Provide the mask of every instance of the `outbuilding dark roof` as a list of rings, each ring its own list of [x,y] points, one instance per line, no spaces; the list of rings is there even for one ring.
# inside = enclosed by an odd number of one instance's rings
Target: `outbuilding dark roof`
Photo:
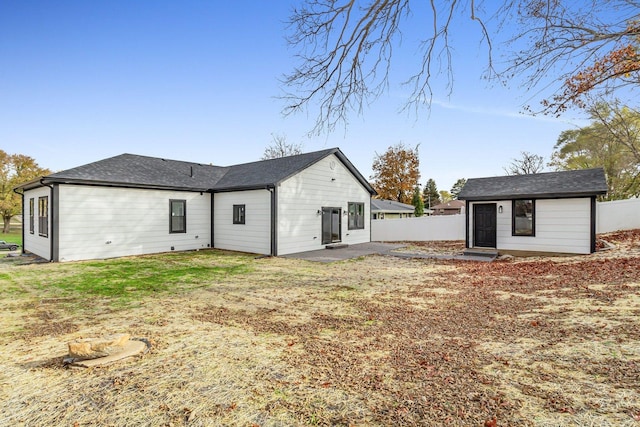
[[[273,186],[334,153],[371,195],[376,192],[338,148],[334,148],[309,153],[225,167],[129,154],[123,154],[46,176],[19,187],[26,189],[33,188],[43,184],[60,183],[118,186],[141,188],[169,189],[197,191],[226,191],[264,188]]]
[[[605,194],[608,188],[603,168],[588,169],[532,174],[469,179],[458,195],[458,199],[474,201],[531,198],[562,198],[591,196]]]

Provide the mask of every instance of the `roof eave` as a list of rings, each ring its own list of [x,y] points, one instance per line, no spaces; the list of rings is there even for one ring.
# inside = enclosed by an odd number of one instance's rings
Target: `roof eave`
[[[270,189],[275,188],[276,184],[266,183],[265,184],[261,184],[241,186],[227,187],[215,188],[215,187],[210,190],[213,193],[219,193],[239,191],[261,190],[266,189]]]
[[[575,198],[588,197],[606,194],[608,190],[597,190],[599,191],[577,192],[568,192],[535,193],[527,194],[523,193],[513,194],[502,194],[478,196],[459,196],[458,200],[475,201],[511,200],[518,199],[548,199],[571,198]]]
[[[41,176],[30,181],[26,182],[14,187],[13,190],[24,190],[22,191],[29,190],[35,188],[41,187],[42,186],[42,182],[41,181],[46,178]]]
[[[336,148],[334,153],[342,162],[356,178],[365,188],[372,196],[378,195],[377,191],[373,188],[369,182],[365,179],[355,167],[341,151],[340,149]]]
[[[38,182],[43,185],[50,184],[58,184],[81,185],[107,187],[131,188],[142,189],[152,189],[165,190],[182,191],[205,192],[209,192],[211,188],[201,187],[171,186],[167,185],[122,182],[99,180],[88,180],[64,178],[56,178],[44,177]]]

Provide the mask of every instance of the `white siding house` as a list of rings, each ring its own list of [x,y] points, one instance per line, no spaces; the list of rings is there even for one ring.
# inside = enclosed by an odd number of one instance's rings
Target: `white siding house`
[[[587,254],[595,252],[596,196],[607,192],[606,180],[602,169],[555,172],[538,174],[469,179],[459,194],[459,199],[466,200],[466,248],[471,249],[493,249],[504,252],[543,252],[556,253]]]
[[[24,206],[23,250],[53,261],[65,261],[106,258],[173,251],[196,250],[210,247],[268,255],[286,254],[316,249],[335,243],[360,243],[370,241],[369,213],[371,196],[375,191],[338,148],[327,150],[227,167],[223,167],[125,154],[47,176],[22,185],[18,189],[22,191]]]
[[[347,244],[370,242],[370,225],[369,218],[371,194],[354,176],[349,170],[334,154],[323,159],[279,184],[276,190],[278,197],[277,209],[278,213],[278,254],[283,255],[303,251],[317,250],[332,242],[323,242],[323,218],[328,221],[326,208],[338,208],[338,214],[333,216],[339,222],[333,226],[338,229],[339,236],[337,241]],[[360,225],[348,220],[356,213],[349,211],[349,203],[362,204],[364,210]]]

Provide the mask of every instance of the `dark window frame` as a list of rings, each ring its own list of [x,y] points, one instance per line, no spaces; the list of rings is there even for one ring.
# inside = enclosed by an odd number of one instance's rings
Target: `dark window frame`
[[[246,205],[244,204],[234,204],[233,207],[233,224],[237,224],[242,225],[246,223]]]
[[[30,197],[29,202],[29,232],[30,234],[34,234],[35,226],[35,219],[34,221],[35,215],[35,199]]]
[[[39,236],[44,237],[48,237],[48,196],[42,196],[38,198],[38,212]]]
[[[187,233],[187,205],[186,200],[182,199],[169,199],[169,234]],[[183,215],[174,215],[174,204],[182,204],[182,211]],[[173,220],[178,218],[182,218],[181,223]]]
[[[364,221],[365,213],[364,202],[348,202],[348,210],[347,208],[348,216],[348,230],[356,230],[365,229],[365,219]]]
[[[513,199],[512,202],[512,236],[535,237],[536,231],[536,199]],[[516,219],[523,216],[521,215],[518,216],[518,210],[517,206],[518,202],[528,202],[531,201],[531,230],[526,232],[519,232],[516,228]]]

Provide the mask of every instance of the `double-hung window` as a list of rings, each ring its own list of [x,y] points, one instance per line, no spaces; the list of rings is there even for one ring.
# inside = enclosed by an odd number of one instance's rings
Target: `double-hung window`
[[[35,205],[34,198],[30,198],[29,201],[29,232],[30,234],[34,234],[34,225]]]
[[[348,202],[348,229],[352,230],[355,229],[365,229],[364,210],[364,203]]]
[[[170,202],[170,233],[186,233],[186,200],[179,200],[171,199]]]
[[[512,236],[535,236],[535,200],[531,199],[523,199],[519,200],[513,200],[512,207]]]
[[[245,205],[243,204],[241,205],[233,205],[233,224],[245,224]]]
[[[38,197],[38,208],[39,214],[38,218],[39,230],[39,236],[48,237],[48,196]]]

